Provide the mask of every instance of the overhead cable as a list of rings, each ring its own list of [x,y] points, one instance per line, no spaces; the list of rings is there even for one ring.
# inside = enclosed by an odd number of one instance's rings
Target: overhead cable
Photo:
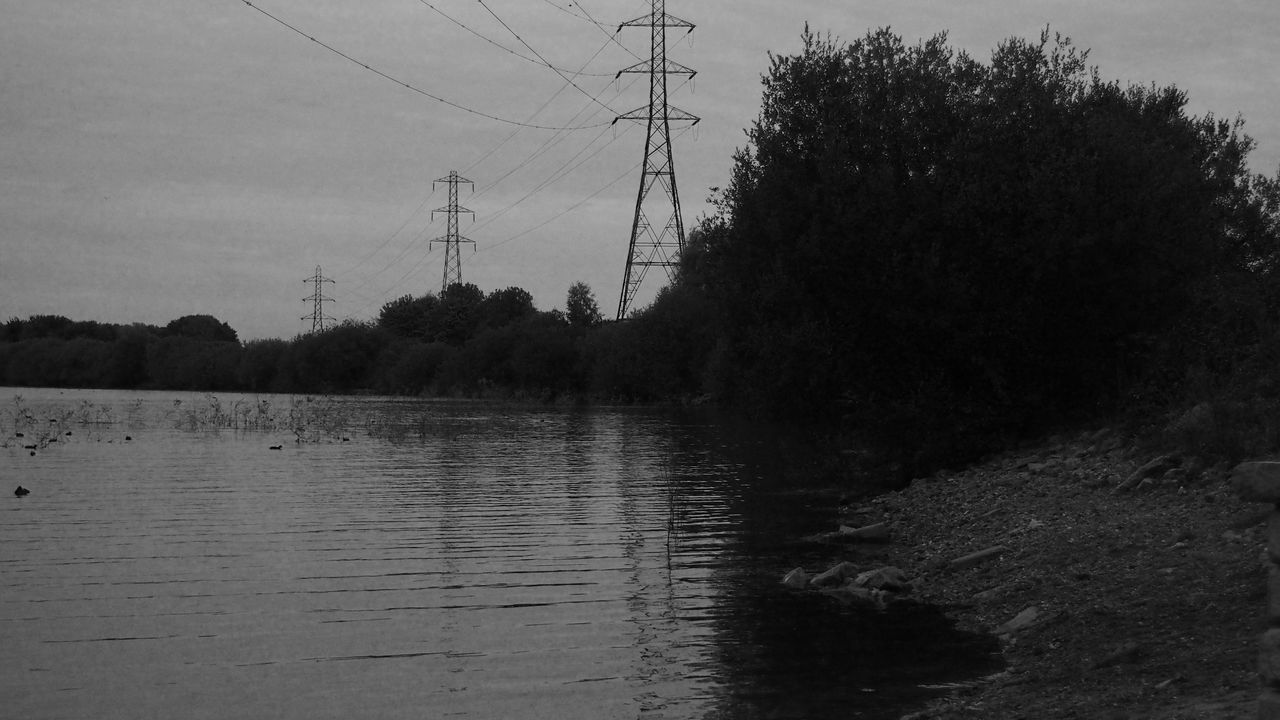
[[[468,173],[521,132],[523,128],[516,127],[508,135],[470,164],[463,172]],[[529,116],[528,120],[531,120],[539,114],[548,106],[569,86],[566,82]],[[591,63],[604,49],[609,44],[605,43],[583,63],[582,68]],[[570,122],[575,122],[590,105],[590,103],[571,116]],[[490,183],[489,188],[509,175],[515,170],[504,175],[494,183]],[[562,133],[555,133],[550,137],[554,138],[559,137]],[[480,190],[482,194],[486,190]]]
[[[571,85],[581,93],[611,112],[617,114],[614,110],[602,102],[595,96],[583,89],[568,76],[548,61],[516,32],[482,0],[476,1],[515,38],[539,59],[544,65],[558,74],[563,80]]]
[[[550,0],[542,0],[546,3],[571,16],[587,22],[593,25],[607,36],[610,42],[617,45],[637,60],[643,59],[624,45],[617,39],[616,32],[598,21],[582,6],[581,2],[577,2],[576,5],[584,14],[580,15],[569,10]]]
[[[630,166],[625,172],[599,188],[580,201],[568,207],[544,221],[538,224],[496,243],[487,244],[485,249],[489,251],[496,249],[533,232],[545,226],[585,204],[622,180],[632,175],[635,170],[644,164],[644,159]],[[675,137],[679,138],[691,130],[692,126],[683,128],[676,133]]]
[[[429,92],[409,83],[392,76],[322,41],[260,7],[249,0],[240,0],[247,6],[295,33],[319,45],[334,54],[373,73],[407,89],[441,103],[474,115],[498,122],[528,128],[553,131],[586,129],[600,126],[606,123],[573,127],[538,125],[501,117],[465,106]]]
[[[442,11],[434,5],[426,0],[418,0],[423,4],[438,14],[442,17],[487,43],[521,59],[539,65],[547,65],[544,61],[521,54],[484,35]],[[588,73],[552,67],[559,72],[567,73],[573,76],[602,77],[613,77],[615,73]]]

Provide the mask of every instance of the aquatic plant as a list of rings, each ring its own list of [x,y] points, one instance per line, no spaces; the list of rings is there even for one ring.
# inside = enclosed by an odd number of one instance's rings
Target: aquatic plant
[[[335,440],[341,437],[348,425],[348,411],[332,397],[317,398],[306,395],[301,401],[294,399],[289,409],[288,418],[288,426],[293,432],[297,442],[319,442],[323,440]]]
[[[239,432],[272,432],[286,430],[293,433],[297,442],[317,442],[340,439],[349,424],[349,414],[346,407],[329,397],[313,397],[291,398],[287,406],[276,405],[269,398],[237,399],[226,406],[217,396],[210,394],[199,401],[187,402],[176,400],[167,415],[178,429],[190,431],[233,430]]]

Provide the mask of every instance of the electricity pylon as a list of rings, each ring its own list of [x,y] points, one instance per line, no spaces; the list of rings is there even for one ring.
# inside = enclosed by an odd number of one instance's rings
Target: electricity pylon
[[[324,296],[322,290],[323,283],[334,283],[334,280],[323,277],[320,266],[316,266],[314,275],[303,280],[304,283],[313,283],[313,295],[303,298],[303,302],[311,301],[313,309],[311,316],[301,316],[304,321],[310,319],[312,323],[312,332],[324,332],[326,321],[333,322],[334,318],[323,314],[323,302],[332,302],[332,298]]]
[[[668,59],[666,53],[666,31],[667,27],[694,29],[694,24],[668,15],[665,10],[665,0],[651,0],[651,14],[620,24],[618,31],[625,27],[648,27],[651,31],[651,57],[617,73],[648,73],[650,82],[649,102],[647,106],[619,116],[614,120],[644,121],[647,125],[643,167],[633,222],[626,266],[617,314],[617,320],[623,320],[649,268],[655,266],[664,267],[670,281],[685,239],[675,175],[669,127],[672,121],[697,123],[700,119],[667,103],[667,76],[672,75],[696,75],[695,71]],[[647,202],[654,183],[661,183],[666,197],[660,201]],[[650,212],[666,213],[664,221],[655,225],[650,218]]]
[[[474,186],[473,182],[462,177],[454,170],[447,177],[436,180],[433,184],[444,182],[448,184],[449,199],[447,207],[432,210],[432,219],[438,211],[447,214],[447,226],[446,235],[432,240],[431,247],[437,242],[445,243],[445,258],[441,294],[443,295],[450,285],[462,283],[460,251],[460,243],[471,243],[474,247],[474,241],[459,235],[457,216],[461,213],[470,213],[474,221],[474,212],[458,205],[458,185],[463,182]]]

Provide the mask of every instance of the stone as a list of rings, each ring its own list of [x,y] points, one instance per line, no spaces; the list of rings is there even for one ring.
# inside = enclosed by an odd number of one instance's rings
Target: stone
[[[849,584],[838,587],[822,589],[822,593],[834,598],[844,604],[855,605],[861,605],[881,610],[887,607],[892,598],[890,594],[880,590],[860,587]]]
[[[859,587],[882,590],[894,593],[903,594],[909,593],[912,587],[908,581],[904,572],[898,568],[890,566],[860,573],[853,579],[852,584]]]
[[[1280,720],[1280,693],[1273,690],[1263,690],[1258,697],[1258,712],[1256,716],[1257,720]]]
[[[1280,629],[1272,628],[1261,635],[1259,642],[1259,657],[1258,666],[1260,678],[1264,687],[1275,690],[1280,690]]]
[[[997,545],[951,560],[948,565],[951,570],[962,570],[979,564],[1006,551],[1005,546]]]
[[[1012,618],[993,630],[993,634],[998,635],[1011,635],[1027,628],[1034,624],[1039,616],[1039,608],[1036,606],[1030,606],[1022,611]]]
[[[882,522],[857,528],[841,525],[837,535],[842,539],[850,539],[871,542],[887,542],[890,537],[890,525],[886,522]]]
[[[1141,657],[1143,653],[1143,646],[1136,642],[1130,642],[1122,645],[1118,648],[1101,659],[1092,664],[1092,669],[1099,669],[1124,664],[1129,664],[1137,662]]]
[[[1280,563],[1280,512],[1270,512],[1267,525],[1267,549],[1268,555],[1272,562]]]
[[[1267,563],[1268,567],[1267,588],[1267,617],[1268,623],[1272,626],[1280,626],[1280,568],[1273,564]]]
[[[857,566],[850,562],[842,562],[812,578],[810,584],[817,587],[822,587],[837,586],[843,584],[846,580],[855,576],[859,572]]]
[[[1254,461],[1241,463],[1235,467],[1231,474],[1231,483],[1242,500],[1261,502],[1280,503],[1280,461]]]
[[[976,603],[985,603],[990,602],[996,599],[1005,592],[1005,588],[1002,586],[987,589],[977,593],[972,596],[972,601]]]
[[[785,575],[782,581],[782,585],[795,589],[803,589],[809,584],[809,576],[802,567],[796,567]]]
[[[1157,481],[1173,468],[1181,464],[1180,459],[1172,455],[1162,455],[1148,462],[1130,474],[1127,478],[1114,488],[1113,493],[1125,492],[1139,486],[1145,480]]]

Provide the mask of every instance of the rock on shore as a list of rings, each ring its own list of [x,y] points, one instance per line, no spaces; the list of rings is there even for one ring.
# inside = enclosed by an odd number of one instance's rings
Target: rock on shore
[[[1266,603],[1266,578],[1262,570],[1266,513],[1239,499],[1227,482],[1228,467],[1206,467],[1196,458],[1145,452],[1102,430],[995,457],[968,470],[915,480],[909,487],[842,510],[849,527],[882,524],[893,529],[892,544],[875,550],[909,585],[915,599],[947,606],[961,628],[994,633],[1001,638],[1010,670],[996,680],[961,689],[912,716],[919,719],[980,718],[1239,718],[1255,716],[1257,638],[1262,629]],[[848,547],[850,567],[839,570],[837,588],[877,589],[852,582],[864,545]]]

